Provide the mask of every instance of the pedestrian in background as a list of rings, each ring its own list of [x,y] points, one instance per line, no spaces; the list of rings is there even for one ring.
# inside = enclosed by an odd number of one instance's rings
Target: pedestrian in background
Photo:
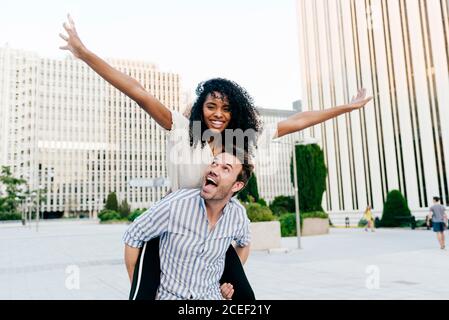
[[[432,219],[433,231],[437,234],[437,239],[440,245],[440,247],[443,251],[445,248],[445,237],[444,233],[447,228],[448,224],[448,217],[445,211],[445,206],[441,205],[439,197],[433,197],[433,206],[431,206],[427,221],[428,227],[430,224],[430,219]]]
[[[370,205],[369,207],[368,205],[364,213],[364,217],[363,217],[367,222],[367,224],[365,230],[366,231],[368,232],[368,229],[371,229],[372,232],[375,232],[374,225],[374,218],[371,209]]]

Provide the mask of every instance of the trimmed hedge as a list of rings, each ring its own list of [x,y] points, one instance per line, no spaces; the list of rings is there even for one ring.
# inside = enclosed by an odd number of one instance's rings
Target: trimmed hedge
[[[281,236],[284,237],[292,237],[297,235],[296,226],[296,218],[295,214],[291,213],[287,213],[280,216],[279,219],[281,227]]]
[[[137,209],[135,210],[127,217],[128,221],[132,222],[146,211],[146,209]]]
[[[122,220],[121,214],[117,212],[112,210],[103,210],[98,214],[98,218],[99,218],[101,222],[107,221]]]
[[[248,181],[248,182],[244,189],[239,192],[238,195],[238,199],[245,203],[252,202],[258,202],[260,198],[258,190],[258,186],[257,179],[256,175],[253,173]]]
[[[250,203],[244,205],[247,211],[248,218],[249,218],[251,222],[261,222],[272,221],[276,220],[276,218],[268,207],[262,206],[261,204],[257,203]]]
[[[362,228],[367,226],[368,225],[368,221],[367,220],[362,218],[359,222],[358,225],[358,227]]]
[[[403,223],[397,218],[402,217],[411,217],[411,212],[408,206],[407,202],[399,190],[394,190],[388,193],[386,201],[384,205],[381,221],[381,227],[402,227]]]
[[[310,144],[308,145],[297,145],[295,149],[297,162],[296,164],[297,170],[299,205],[301,212],[307,212],[324,211],[322,207],[322,201],[323,195],[326,190],[326,186],[327,168],[325,164],[324,151],[316,144]],[[291,161],[291,180],[294,184],[294,178],[293,161]]]
[[[282,237],[289,237],[297,235],[296,228],[296,213],[288,213],[280,216],[279,219],[281,226],[281,233]],[[301,213],[300,216],[301,230],[303,226],[304,219],[312,218],[325,219],[329,219],[328,214],[324,212],[307,212],[305,213]]]
[[[275,215],[280,216],[287,213],[296,211],[295,210],[295,200],[293,196],[278,196],[271,202],[270,207],[270,208]]]
[[[0,221],[11,221],[22,220],[22,216],[20,213],[14,212],[1,212],[0,215]]]

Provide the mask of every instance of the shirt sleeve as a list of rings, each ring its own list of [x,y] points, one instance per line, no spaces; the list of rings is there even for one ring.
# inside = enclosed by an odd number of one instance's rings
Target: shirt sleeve
[[[176,142],[180,140],[181,138],[185,138],[186,133],[189,129],[189,119],[177,111],[171,110],[172,118],[172,125],[171,130],[166,130],[168,141],[172,142]]]
[[[278,139],[278,123],[274,122],[272,123],[268,123],[263,125],[263,128],[260,133],[258,139],[258,144],[262,143],[266,143],[268,144],[272,142],[274,140]]]
[[[145,242],[162,235],[163,233],[167,232],[170,214],[170,202],[162,200],[161,201],[149,209],[135,220],[127,229],[123,237],[124,243],[133,248],[141,248]]]
[[[244,224],[238,235],[234,238],[234,240],[239,247],[246,247],[250,244],[251,240],[251,235],[249,225],[250,227],[250,222],[248,218],[245,217]]]

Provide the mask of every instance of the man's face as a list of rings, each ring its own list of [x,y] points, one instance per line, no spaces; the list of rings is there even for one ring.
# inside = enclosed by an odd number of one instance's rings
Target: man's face
[[[201,197],[206,200],[222,200],[230,196],[239,191],[244,187],[244,183],[236,180],[242,169],[242,164],[237,158],[230,154],[226,153],[222,153],[215,157],[213,163],[209,166],[203,179]]]

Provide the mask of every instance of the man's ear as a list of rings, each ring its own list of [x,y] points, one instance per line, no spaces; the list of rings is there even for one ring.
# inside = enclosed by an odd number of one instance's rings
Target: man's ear
[[[233,193],[236,193],[242,190],[245,186],[245,184],[241,181],[236,181],[233,186],[231,190],[232,190]]]

